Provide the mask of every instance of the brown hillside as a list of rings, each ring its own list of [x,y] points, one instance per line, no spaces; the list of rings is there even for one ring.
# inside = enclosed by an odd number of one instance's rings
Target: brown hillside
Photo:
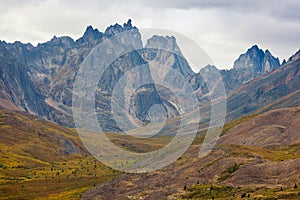
[[[11,111],[5,111],[0,109],[0,199],[79,199],[82,192],[96,184],[109,180],[119,174],[105,166],[89,155],[81,143],[75,131],[58,125],[23,112]]]
[[[255,146],[264,147],[280,145],[287,145],[296,144],[300,143],[300,107],[295,108],[289,108],[270,111],[266,113],[260,115],[256,117],[252,120],[241,124],[231,129],[229,133],[222,137],[219,144],[237,144],[251,146]]]
[[[195,143],[182,157],[170,166],[156,172],[143,174],[126,174],[122,175],[117,178],[84,193],[81,199],[174,199],[179,199],[184,198],[183,188],[185,184],[191,193],[188,193],[187,198],[192,194],[201,196],[203,192],[199,192],[196,188],[197,183],[201,185],[219,185],[224,188],[232,187],[227,195],[240,195],[250,187],[251,191],[262,198],[273,198],[273,193],[269,194],[267,188],[287,188],[292,188],[295,183],[300,183],[300,129],[299,125],[300,115],[300,107],[271,111],[261,115],[249,117],[246,121],[241,120],[231,123],[236,125],[221,137],[218,144],[215,148],[209,155],[202,159],[198,159],[199,143]],[[285,199],[297,199],[299,194],[293,189]],[[208,198],[200,197],[195,199],[211,199],[211,194]],[[197,141],[201,141],[201,135],[199,135]],[[223,193],[215,193],[220,195]]]

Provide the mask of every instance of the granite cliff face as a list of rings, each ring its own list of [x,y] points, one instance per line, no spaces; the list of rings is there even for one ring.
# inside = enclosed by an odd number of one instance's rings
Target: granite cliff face
[[[138,29],[129,21],[121,25],[117,24],[109,26],[103,33],[89,25],[81,38],[74,40],[68,36],[60,37],[55,36],[49,41],[35,46],[18,42],[12,43],[0,42],[1,82],[1,95],[2,101],[9,102],[9,109],[21,109],[67,126],[73,126],[71,109],[73,85],[77,71],[87,55],[101,42],[121,32],[128,31],[128,36],[119,39],[120,47],[128,43],[127,39],[131,38],[134,46],[141,48],[141,50],[131,52],[117,59],[107,68],[99,82],[96,97],[96,106],[99,122],[110,131],[115,131],[119,130],[112,116],[110,102],[113,88],[123,75],[130,70],[141,65],[145,65],[144,71],[130,78],[131,85],[126,86],[131,89],[141,79],[153,80],[159,76],[163,78],[163,83],[172,86],[179,92],[183,92],[181,75],[191,85],[199,101],[205,103],[209,100],[209,92],[200,72],[198,73],[193,72],[187,61],[183,56],[173,36],[154,36],[147,41],[144,49]],[[273,56],[268,50],[262,51],[255,45],[235,61],[233,69],[220,71],[227,92],[231,92],[243,84],[275,69],[279,66],[279,60]],[[118,102],[129,104],[129,112],[131,116],[137,118],[144,124],[151,121],[148,111],[154,104],[161,104],[170,118],[186,112],[180,105],[186,103],[184,98],[175,98],[171,91],[160,85],[148,84],[138,89],[132,94],[131,99],[126,102]],[[217,67],[209,66],[204,68],[202,72],[212,69],[218,71]],[[155,73],[151,72],[152,67],[161,69]],[[158,68],[160,65],[166,66],[169,68]]]

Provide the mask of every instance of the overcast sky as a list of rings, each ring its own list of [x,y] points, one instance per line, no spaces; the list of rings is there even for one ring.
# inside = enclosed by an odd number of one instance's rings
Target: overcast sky
[[[50,40],[54,35],[59,36],[67,35],[75,39],[81,36],[89,24],[103,32],[109,25],[117,23],[122,24],[131,18],[133,24],[139,28],[160,28],[169,29],[183,34],[189,37],[199,44],[208,54],[219,68],[231,68],[236,58],[254,44],[258,44],[263,49],[268,49],[281,60],[290,56],[300,48],[300,5],[299,0],[205,0],[137,0],[127,1],[107,0],[103,1],[99,0],[8,0],[0,3],[0,40],[11,42],[18,40],[35,44]]]

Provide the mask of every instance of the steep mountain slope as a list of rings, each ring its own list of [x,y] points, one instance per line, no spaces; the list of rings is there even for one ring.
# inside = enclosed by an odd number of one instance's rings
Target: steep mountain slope
[[[274,101],[269,104],[268,104],[262,108],[257,111],[257,113],[263,113],[267,111],[283,108],[298,107],[300,106],[300,90],[298,90],[292,93],[282,97]]]
[[[18,62],[16,58],[11,55],[9,51],[6,50],[3,43],[0,43],[0,80],[1,102],[3,102],[2,106],[9,108],[18,109],[37,114],[45,118],[49,114],[47,113],[48,109],[46,105],[43,100],[44,97],[39,93],[37,89],[33,84],[28,74],[28,70],[23,64]]]

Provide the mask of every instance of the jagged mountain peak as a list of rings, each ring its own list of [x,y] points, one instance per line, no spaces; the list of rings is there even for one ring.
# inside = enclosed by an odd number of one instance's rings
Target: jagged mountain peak
[[[93,25],[88,25],[82,37],[75,41],[78,42],[80,44],[88,42],[89,43],[95,41],[100,41],[103,36],[103,33],[101,32],[96,28],[95,29],[91,26]]]
[[[252,47],[247,50],[246,54],[252,54],[254,56],[260,56],[264,54],[264,51],[257,46],[259,45],[253,45]]]
[[[264,51],[257,46],[258,45],[253,45],[252,47],[248,49],[246,53],[240,55],[238,59],[234,62],[234,66],[232,67],[235,69],[242,69],[251,71],[253,75],[253,77],[257,77],[260,74],[271,71],[275,69],[280,66],[279,59],[274,57],[268,49]]]
[[[273,56],[271,52],[267,49],[266,49],[264,53],[266,58],[266,56]]]
[[[117,23],[114,25],[109,26],[105,31],[104,34],[108,37],[110,37],[117,34],[127,30],[131,30],[133,29],[137,30],[138,29],[134,26],[132,26],[132,20],[130,19],[128,19],[127,23],[124,23],[122,27],[121,25]]]
[[[257,46],[259,45],[254,44],[256,45],[254,45],[248,50],[259,50],[261,49]]]
[[[95,29],[91,26],[93,25],[89,25],[89,27],[88,25],[84,33],[83,37],[86,37],[90,35],[100,35],[98,34],[102,35],[102,34],[96,27]]]
[[[135,27],[133,27],[132,24],[132,20],[130,19],[128,19],[127,23],[125,23],[124,22],[123,27],[125,30],[129,30],[133,28],[137,28]]]
[[[86,33],[93,31],[94,31],[94,27],[93,29],[92,25],[88,25],[85,32]]]

